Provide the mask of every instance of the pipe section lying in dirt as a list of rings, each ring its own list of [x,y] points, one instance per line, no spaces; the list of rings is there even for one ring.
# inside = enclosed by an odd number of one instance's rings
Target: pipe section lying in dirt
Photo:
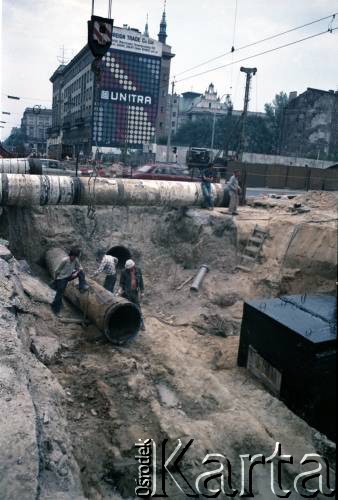
[[[29,174],[42,175],[42,166],[36,162],[35,162],[33,158],[28,158],[30,159],[24,158],[23,159],[17,158],[0,159],[0,173],[15,174]]]
[[[128,206],[132,205],[139,206],[182,206],[201,205],[203,201],[203,196],[200,183],[190,182],[143,180],[129,179],[84,178],[61,176],[0,174],[0,206],[16,206],[25,207],[49,205],[75,205]],[[212,187],[215,205],[222,206],[224,186],[214,183]]]
[[[205,276],[209,271],[209,269],[207,265],[202,265],[192,284],[190,288],[193,291],[199,291],[199,288],[203,281]]]
[[[81,294],[77,286],[77,279],[68,283],[65,294],[72,304],[78,308],[103,332],[111,343],[119,345],[122,344],[136,336],[140,329],[141,323],[141,314],[139,308],[134,304],[121,297],[116,297],[94,281],[90,279],[86,279],[90,289]],[[68,256],[61,248],[53,248],[46,252],[45,259],[49,272],[54,278],[56,268],[64,257]]]

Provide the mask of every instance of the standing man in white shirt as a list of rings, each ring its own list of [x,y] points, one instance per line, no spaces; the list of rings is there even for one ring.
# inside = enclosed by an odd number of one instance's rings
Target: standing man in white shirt
[[[104,284],[104,288],[108,290],[109,292],[114,293],[114,291],[116,280],[116,271],[118,260],[115,256],[108,255],[103,251],[99,251],[97,254],[97,261],[101,261],[99,267],[92,276],[93,278],[103,272],[106,276]]]
[[[239,200],[239,195],[241,191],[241,189],[239,185],[240,171],[236,169],[233,173],[233,174],[228,183],[229,195],[230,196],[229,213],[232,215],[238,215],[237,208],[238,208]]]

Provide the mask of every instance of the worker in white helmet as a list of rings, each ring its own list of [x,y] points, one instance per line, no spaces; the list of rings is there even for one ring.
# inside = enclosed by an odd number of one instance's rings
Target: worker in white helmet
[[[125,269],[121,272],[120,281],[120,286],[119,293],[128,300],[134,303],[138,306],[141,312],[140,302],[143,297],[144,289],[144,285],[143,280],[142,273],[140,268],[136,267],[135,263],[132,259],[128,259],[125,264]],[[144,322],[142,312],[141,313],[141,329],[145,330]]]

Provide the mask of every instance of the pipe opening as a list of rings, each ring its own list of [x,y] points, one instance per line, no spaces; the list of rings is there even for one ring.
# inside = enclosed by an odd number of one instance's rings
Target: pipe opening
[[[106,253],[109,255],[116,257],[118,260],[118,268],[120,269],[124,268],[125,264],[127,260],[132,258],[131,253],[128,249],[128,248],[121,246],[114,246]]]
[[[134,304],[130,303],[118,304],[111,312],[110,310],[107,320],[107,326],[105,329],[105,333],[110,342],[114,344],[122,344],[136,336],[140,329],[141,325],[141,314],[139,308]]]

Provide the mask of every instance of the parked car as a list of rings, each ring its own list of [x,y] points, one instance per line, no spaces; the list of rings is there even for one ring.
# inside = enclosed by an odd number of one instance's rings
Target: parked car
[[[94,171],[93,166],[89,165],[91,166],[80,166],[79,169],[79,175],[88,177],[94,174]],[[97,175],[102,177],[106,177],[106,170],[102,167],[100,166],[97,170]]]
[[[196,182],[201,181],[201,177],[197,176],[193,176],[189,170],[180,168],[175,166],[161,165],[147,165],[140,167],[132,173],[131,177],[134,179],[162,180],[171,181]]]
[[[100,177],[124,177],[122,176],[128,177],[129,169],[125,170],[126,167],[124,167],[118,164],[113,164],[109,166],[103,166],[101,165],[97,167],[97,175]],[[84,176],[90,176],[94,174],[94,170],[93,165],[80,165],[79,168],[79,175]],[[125,172],[125,175],[122,173]]]

